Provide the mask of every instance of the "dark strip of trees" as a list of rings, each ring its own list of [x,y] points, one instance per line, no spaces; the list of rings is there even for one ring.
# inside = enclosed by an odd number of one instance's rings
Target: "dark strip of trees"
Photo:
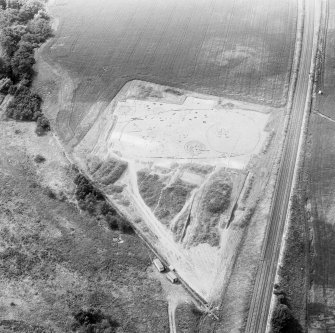
[[[132,234],[134,231],[131,225],[126,219],[119,215],[117,211],[108,203],[102,193],[98,189],[94,187],[90,180],[83,175],[78,173],[73,182],[77,185],[75,195],[78,202],[78,206],[83,210],[86,211],[92,215],[101,217],[106,221],[110,229],[114,230],[118,230],[124,233]]]
[[[52,30],[50,24],[50,18],[44,10],[44,5],[41,1],[35,0],[0,0],[0,45],[2,54],[0,60],[0,93],[13,95],[13,100],[8,104],[6,115],[12,119],[24,121],[37,121],[37,134],[41,135],[50,129],[50,125],[47,119],[42,113],[41,107],[42,101],[41,97],[31,91],[31,86],[33,78],[35,74],[33,67],[35,63],[34,53],[36,49],[50,37],[52,36]]]

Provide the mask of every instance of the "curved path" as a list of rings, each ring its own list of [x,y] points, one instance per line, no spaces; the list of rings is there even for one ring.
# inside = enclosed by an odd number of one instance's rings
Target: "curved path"
[[[274,195],[273,204],[271,210],[269,225],[262,249],[261,260],[258,269],[252,297],[249,310],[248,318],[245,332],[252,333],[262,333],[266,331],[267,322],[271,300],[274,280],[276,272],[282,238],[289,202],[291,190],[293,183],[296,161],[298,156],[299,142],[303,122],[305,107],[308,102],[309,76],[313,59],[313,45],[316,22],[315,14],[316,0],[305,0],[305,6],[304,27],[299,69],[296,87],[283,155]]]

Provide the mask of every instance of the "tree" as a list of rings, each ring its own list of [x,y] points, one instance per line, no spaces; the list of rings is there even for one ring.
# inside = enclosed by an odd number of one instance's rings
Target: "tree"
[[[116,210],[112,207],[105,201],[104,201],[101,206],[100,209],[100,213],[105,216],[108,214],[115,215],[117,214]]]
[[[20,7],[19,16],[21,21],[24,22],[28,22],[28,21],[33,19],[36,14],[41,10],[43,9],[43,5],[41,2],[37,1],[28,1],[30,2],[25,2],[21,8]]]
[[[36,94],[31,92],[27,87],[24,86],[17,90],[12,101],[8,105],[6,112],[7,116],[16,120],[33,121],[37,120],[42,114],[41,109],[42,100],[40,96]]]
[[[0,78],[7,78],[9,76],[10,72],[10,64],[8,60],[4,58],[0,58]]]
[[[110,213],[109,212],[106,216],[106,220],[110,229],[115,230],[119,228],[119,217],[117,215],[113,215]]]
[[[40,17],[37,17],[32,20],[28,23],[27,28],[28,32],[34,35],[35,36],[35,40],[40,44],[45,42],[48,38],[52,36],[52,29],[50,25],[48,20]]]
[[[50,18],[46,11],[42,10],[41,10],[37,13],[36,18],[37,19],[43,19],[49,21],[50,19]]]
[[[100,309],[88,308],[90,309],[84,310],[83,309],[73,314],[73,318],[74,318],[73,322],[70,329],[74,332],[87,333],[111,333],[115,332],[117,327],[119,327],[119,323],[104,315]]]
[[[20,42],[19,47],[12,57],[11,62],[12,73],[16,82],[24,78],[28,80],[31,80],[34,73],[33,66],[35,64],[34,53],[34,46],[27,42]]]
[[[22,2],[19,0],[8,0],[7,3],[7,7],[9,8],[16,9],[20,9],[22,5]]]
[[[97,200],[97,199],[93,193],[92,192],[87,195],[86,195],[85,199],[81,201],[80,205],[82,209],[87,211],[91,214],[93,214],[96,212]]]
[[[50,131],[50,123],[48,119],[43,115],[37,119],[37,123],[36,132],[39,136],[43,135],[47,132]]]
[[[302,332],[302,331],[301,327],[297,321],[294,317],[291,311],[287,305],[278,303],[274,310],[273,315],[271,321],[273,333],[298,333]]]
[[[18,48],[19,41],[20,41],[22,36],[26,33],[26,27],[21,25],[15,25],[13,26],[5,27],[1,30],[0,37],[0,42],[2,47],[8,56],[11,57],[15,52]]]
[[[6,10],[6,0],[0,0],[0,8],[4,10],[5,8]]]
[[[12,81],[8,78],[2,78],[4,79],[0,79],[0,93],[4,93],[3,94],[7,93],[9,89],[12,85]]]
[[[76,196],[77,200],[84,200],[85,198],[88,194],[93,193],[94,189],[86,177],[80,174],[78,174],[75,179],[74,182],[77,186],[76,192]]]

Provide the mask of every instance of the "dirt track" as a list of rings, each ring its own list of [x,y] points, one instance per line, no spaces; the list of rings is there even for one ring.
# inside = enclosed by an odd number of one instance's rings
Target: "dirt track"
[[[275,194],[270,216],[270,221],[262,251],[261,261],[258,269],[247,321],[246,332],[265,332],[271,299],[272,291],[272,287],[275,275],[287,212],[298,151],[298,144],[300,138],[305,106],[307,101],[309,82],[309,74],[312,62],[314,30],[315,26],[315,0],[307,0],[305,3],[305,16],[303,37],[299,70],[292,110],[291,118],[288,128],[286,142],[276,187]]]

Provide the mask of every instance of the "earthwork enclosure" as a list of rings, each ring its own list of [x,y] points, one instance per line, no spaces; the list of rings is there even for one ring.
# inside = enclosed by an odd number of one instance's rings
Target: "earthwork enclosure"
[[[74,149],[75,158],[120,209],[152,243],[160,253],[195,290],[206,299],[215,298],[222,279],[229,271],[246,224],[250,219],[257,200],[271,168],[265,171],[264,167],[273,165],[277,150],[275,142],[280,142],[282,124],[278,121],[283,115],[282,110],[264,106],[181,90],[142,81],[131,81],[126,84],[89,130],[87,134]],[[263,166],[262,177],[257,179],[261,164]],[[241,232],[236,233],[236,226]]]

